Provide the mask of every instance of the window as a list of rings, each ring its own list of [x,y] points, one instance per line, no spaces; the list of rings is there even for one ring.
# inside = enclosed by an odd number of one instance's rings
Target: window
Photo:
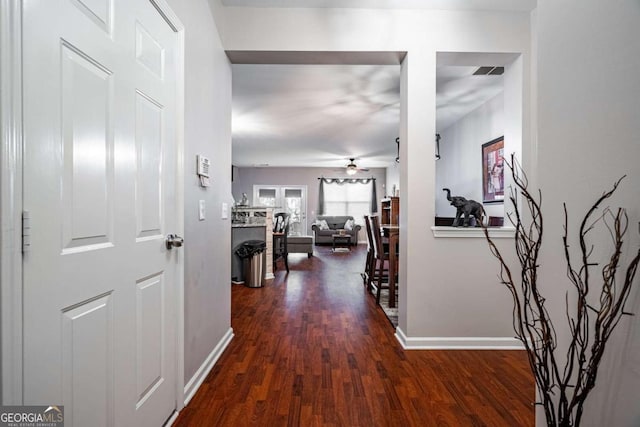
[[[284,188],[284,211],[290,214],[290,228],[289,235],[302,235],[305,230],[302,229],[303,223],[306,228],[303,216],[303,212],[304,206],[303,207],[304,198],[302,189],[288,188]]]
[[[372,190],[373,180],[365,184],[361,183],[349,183],[341,185],[334,183],[324,184],[324,203],[325,215],[348,215],[353,216],[356,224],[364,225],[364,215],[371,215],[371,208]]]
[[[306,194],[307,190],[306,186],[260,185],[254,185],[254,205],[259,206],[263,206],[274,207],[274,213],[285,212],[290,214],[289,223],[289,235],[306,235]]]
[[[254,203],[260,206],[276,207],[277,195],[277,190],[274,188],[259,188],[257,196],[257,203]]]

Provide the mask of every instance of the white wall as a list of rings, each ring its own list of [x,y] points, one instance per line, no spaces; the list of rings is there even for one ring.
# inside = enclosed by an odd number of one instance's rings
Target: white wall
[[[522,53],[520,76],[528,86],[530,17],[528,13],[406,10],[328,9],[309,9],[225,7],[220,31],[225,48],[231,50],[279,51],[399,51],[407,53],[402,65],[401,101],[400,158],[400,248],[402,255],[400,269],[399,325],[401,330],[410,337],[512,337],[508,292],[496,284],[497,268],[483,239],[435,239],[429,227],[435,212],[435,161],[434,157],[436,52],[491,52]],[[522,91],[521,102],[525,105],[516,112],[522,117],[528,118],[528,92]],[[504,313],[496,314],[496,307],[504,307]],[[466,268],[455,268],[462,262]]]
[[[546,242],[541,262],[543,267],[541,279],[552,311],[562,326],[559,336],[563,349],[569,340],[562,317],[566,279],[560,238],[562,223],[561,203],[566,202],[570,211],[571,231],[574,236],[577,223],[596,198],[623,174],[628,175],[609,206],[626,206],[629,217],[629,231],[625,243],[636,250],[640,244],[638,225],[640,218],[640,162],[640,9],[640,4],[635,0],[568,0],[561,2],[550,0],[539,0],[536,14],[538,61],[537,73],[538,99],[538,179],[544,196]],[[637,402],[640,391],[640,293],[637,288],[629,300],[629,311],[636,313],[636,317],[625,317],[612,337],[600,370],[595,391],[588,399],[583,425],[628,427],[640,425],[640,407]],[[610,248],[610,241],[606,233],[596,233],[591,240],[597,248],[595,256],[602,255],[601,247]],[[600,292],[597,279],[592,284],[592,292]],[[636,288],[640,286],[640,278],[636,277]]]
[[[170,5],[185,26],[185,204],[185,245],[183,249],[185,258],[185,297],[184,354],[185,358],[184,379],[187,384],[230,328],[230,292],[231,260],[230,256],[231,236],[230,221],[220,219],[221,204],[226,201],[231,207],[231,68],[221,44],[207,0],[169,0]],[[199,187],[195,172],[196,164],[196,154],[202,154],[211,158],[214,175],[208,190]],[[201,199],[206,202],[206,220],[198,221],[198,204]]]
[[[482,177],[481,148],[483,144],[504,135],[504,92],[497,95],[447,128],[441,131],[440,150],[441,159],[436,162],[436,185],[435,189],[436,205],[436,216],[453,217],[456,213],[456,208],[451,205],[442,189],[447,188],[451,189],[453,195],[459,195],[482,203]],[[488,216],[504,216],[504,203],[497,204],[484,204],[485,211]]]
[[[335,178],[348,177],[345,173],[337,172],[332,168],[294,167],[274,167],[258,168],[247,167],[239,169],[232,186],[234,198],[239,201],[243,192],[247,193],[251,204],[253,192],[253,185],[259,184],[264,185],[307,185],[307,235],[313,235],[311,226],[317,216],[318,201],[319,177]],[[385,195],[383,185],[386,181],[385,168],[371,168],[369,172],[362,172],[354,177],[367,178],[372,177],[376,179],[376,189],[379,200]],[[360,242],[366,242],[366,235],[363,228],[358,236]],[[381,207],[378,202],[378,210]]]

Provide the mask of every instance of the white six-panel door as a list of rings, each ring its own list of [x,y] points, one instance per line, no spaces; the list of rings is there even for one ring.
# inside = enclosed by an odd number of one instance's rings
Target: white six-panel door
[[[31,246],[24,258],[24,404],[64,404],[66,426],[160,426],[176,409],[176,272],[183,259],[179,249],[166,249],[164,236],[177,231],[176,174],[176,85],[177,35],[148,0],[25,0],[23,13],[24,123],[24,207],[31,221]]]

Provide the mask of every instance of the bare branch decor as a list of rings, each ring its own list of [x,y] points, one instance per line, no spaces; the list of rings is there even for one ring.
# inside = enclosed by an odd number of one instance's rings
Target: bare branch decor
[[[566,295],[566,314],[571,338],[568,344],[564,366],[560,365],[558,354],[559,350],[555,326],[545,306],[546,301],[540,291],[538,278],[539,256],[543,234],[543,220],[541,208],[542,195],[539,190],[536,198],[530,193],[525,173],[512,154],[510,163],[505,162],[512,175],[514,184],[509,197],[515,208],[509,218],[515,229],[515,248],[519,266],[518,272],[511,269],[489,235],[488,229],[484,227],[485,235],[492,253],[500,263],[500,279],[510,292],[513,299],[513,324],[516,336],[525,347],[541,400],[537,404],[543,406],[548,426],[561,427],[579,426],[582,418],[585,400],[595,385],[599,366],[608,340],[623,315],[632,315],[624,309],[640,262],[640,248],[626,266],[622,265],[623,241],[628,225],[628,217],[623,207],[613,211],[607,207],[598,213],[603,203],[613,195],[624,176],[614,184],[612,189],[601,195],[587,212],[581,222],[578,235],[579,247],[579,261],[574,259],[569,243],[569,221],[566,203],[564,207],[564,224],[563,243],[568,276],[576,295]],[[602,224],[608,229],[612,239],[612,251],[598,275],[594,271],[598,264],[593,258],[593,247],[588,241],[589,233]],[[521,197],[526,212],[516,203]],[[593,299],[592,292],[600,292]]]

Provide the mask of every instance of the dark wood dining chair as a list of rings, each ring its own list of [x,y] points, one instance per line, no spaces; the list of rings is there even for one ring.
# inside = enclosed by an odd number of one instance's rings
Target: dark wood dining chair
[[[365,215],[364,217],[365,223],[366,232],[368,241],[368,248],[365,265],[365,269],[362,275],[363,279],[363,283],[368,291],[371,292],[371,283],[372,277],[375,272],[375,252],[373,239],[372,234],[371,226],[370,217]]]
[[[277,271],[277,261],[281,258],[283,259],[286,271],[289,273],[288,258],[288,244],[289,222],[290,214],[286,213],[278,213],[274,215],[274,223],[272,235],[273,239],[273,270]]]
[[[381,289],[388,289],[388,275],[386,275],[387,280],[387,284],[384,286],[385,271],[388,273],[388,269],[389,253],[385,249],[381,233],[380,221],[378,216],[370,216],[371,223],[370,225],[374,249],[374,264],[372,277],[369,283],[369,288],[371,287],[371,283],[375,281],[376,289],[376,303],[380,304]]]

